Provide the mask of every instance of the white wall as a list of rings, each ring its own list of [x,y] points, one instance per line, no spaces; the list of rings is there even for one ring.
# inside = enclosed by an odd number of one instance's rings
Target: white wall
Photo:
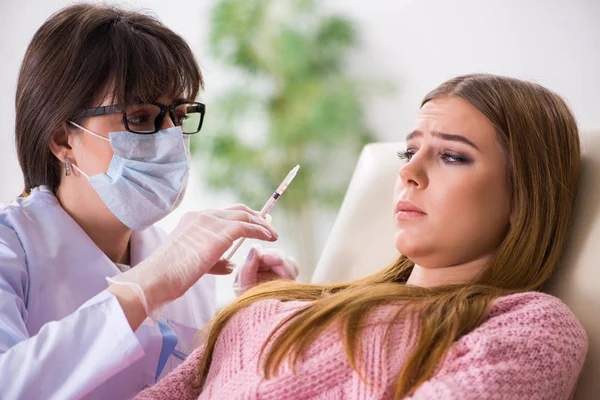
[[[600,127],[600,1],[596,0],[382,0],[330,0],[331,6],[357,20],[362,42],[350,61],[351,70],[366,79],[379,78],[388,80],[396,86],[396,93],[372,102],[366,107],[369,124],[381,140],[400,140],[410,127],[421,97],[440,82],[454,75],[472,72],[487,72],[510,75],[537,81],[562,94],[574,110],[582,129]],[[14,150],[13,132],[14,116],[13,104],[18,69],[27,45],[36,29],[54,11],[70,3],[64,0],[1,0],[0,5],[0,101],[4,124],[0,137],[0,202],[8,201],[21,191],[21,178]],[[138,0],[119,3],[153,10],[169,26],[184,36],[196,51],[206,77],[207,87],[204,100],[209,101],[227,81],[207,55],[205,46],[208,26],[207,13],[212,0]]]
[[[582,128],[600,127],[600,1],[594,0],[395,0],[331,0],[331,7],[344,12],[356,20],[361,37],[360,46],[353,54],[349,64],[352,71],[366,80],[383,79],[392,82],[396,88],[395,93],[366,105],[369,124],[381,140],[401,140],[410,128],[422,96],[442,81],[454,75],[473,72],[487,72],[510,75],[537,81],[562,94],[574,110]],[[14,150],[14,94],[19,66],[27,45],[35,31],[52,12],[72,2],[63,0],[0,0],[0,100],[4,126],[0,135],[0,202],[11,201],[22,189],[20,172]],[[228,77],[208,58],[205,45],[208,27],[207,13],[212,0],[140,0],[119,3],[133,7],[151,9],[169,26],[187,39],[197,54],[208,85],[202,99],[208,103],[227,82]],[[180,211],[162,224],[168,228],[174,226],[177,218],[185,209],[195,209],[223,204],[224,198],[208,195],[195,178],[194,183]],[[331,224],[325,222],[320,236],[326,237]],[[238,260],[246,253],[243,248],[237,255]],[[223,295],[222,302],[231,297],[229,292]],[[286,248],[289,244],[283,243],[279,246]],[[229,283],[225,278],[223,288]]]
[[[397,85],[397,95],[377,101],[368,108],[369,121],[382,140],[397,140],[403,138],[414,117],[421,99],[426,93],[444,80],[456,75],[474,72],[485,72],[509,75],[538,82],[556,91],[565,97],[575,113],[582,129],[600,127],[600,0],[409,0],[397,1],[375,0],[335,0],[336,7],[357,20],[362,31],[362,46],[352,59],[352,70],[365,77],[387,77]]]

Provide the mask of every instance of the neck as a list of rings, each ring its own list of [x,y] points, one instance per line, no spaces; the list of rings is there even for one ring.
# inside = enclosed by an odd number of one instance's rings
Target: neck
[[[415,264],[410,276],[406,284],[409,285],[423,287],[431,287],[449,285],[462,284],[467,283],[475,278],[480,271],[481,271],[492,257],[488,255],[479,259],[463,264],[444,267],[438,267],[430,268]]]
[[[57,192],[57,197],[62,207],[77,223],[85,232],[101,251],[112,261],[116,263],[130,264],[130,258],[129,245],[132,231],[114,216],[93,190],[90,186],[91,191],[83,190],[73,191],[61,184]]]

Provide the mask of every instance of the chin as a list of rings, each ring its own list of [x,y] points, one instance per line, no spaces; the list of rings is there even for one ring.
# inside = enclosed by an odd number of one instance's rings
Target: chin
[[[404,232],[400,233],[397,233],[395,242],[396,248],[400,254],[407,256],[411,260],[416,262],[415,259],[419,258],[419,254],[420,255],[426,254],[424,243],[409,236]]]

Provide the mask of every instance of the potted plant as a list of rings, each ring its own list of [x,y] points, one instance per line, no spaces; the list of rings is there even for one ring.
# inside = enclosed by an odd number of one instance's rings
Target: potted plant
[[[355,46],[357,34],[353,24],[343,16],[325,11],[321,2],[305,0],[217,0],[212,8],[210,34],[210,52],[232,78],[230,87],[209,105],[203,134],[193,139],[192,152],[201,154],[203,174],[209,187],[232,191],[244,202],[258,210],[294,165],[301,164],[300,171],[274,209],[280,230],[284,218],[287,235],[294,239],[296,246],[294,255],[300,263],[302,276],[309,277],[317,260],[315,241],[315,211],[325,209],[338,210],[358,155],[364,144],[376,140],[364,124],[360,83],[346,71],[347,54]]]

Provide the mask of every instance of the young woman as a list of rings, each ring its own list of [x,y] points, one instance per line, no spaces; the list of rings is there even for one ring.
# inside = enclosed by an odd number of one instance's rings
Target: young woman
[[[558,299],[537,291],[555,266],[564,245],[576,191],[580,164],[578,129],[572,114],[559,96],[538,85],[497,75],[466,75],[446,81],[424,98],[414,129],[406,139],[407,148],[398,154],[407,162],[399,170],[393,207],[397,229],[396,246],[402,256],[392,265],[367,278],[341,285],[303,285],[278,282],[264,284],[251,290],[219,314],[208,330],[205,345],[196,350],[183,365],[155,386],[139,394],[138,399],[484,399],[566,399],[572,396],[587,350],[587,335],[567,307]]]
[[[227,273],[226,264],[219,259],[236,238],[248,237],[271,241],[277,238],[276,232],[258,213],[243,205],[187,214],[170,237],[166,237],[153,225],[179,205],[186,189],[189,166],[189,137],[202,128],[205,106],[195,100],[204,82],[191,50],[184,40],[151,16],[104,6],[76,5],[59,11],[45,22],[32,39],[20,70],[16,100],[16,139],[18,155],[25,179],[24,194],[12,203],[0,206],[0,398],[27,399],[123,399],[132,397],[172,369],[191,351],[191,339],[215,313],[214,279],[204,273]],[[287,259],[263,251],[240,276],[239,287],[247,288],[266,276],[293,276],[295,272]]]

